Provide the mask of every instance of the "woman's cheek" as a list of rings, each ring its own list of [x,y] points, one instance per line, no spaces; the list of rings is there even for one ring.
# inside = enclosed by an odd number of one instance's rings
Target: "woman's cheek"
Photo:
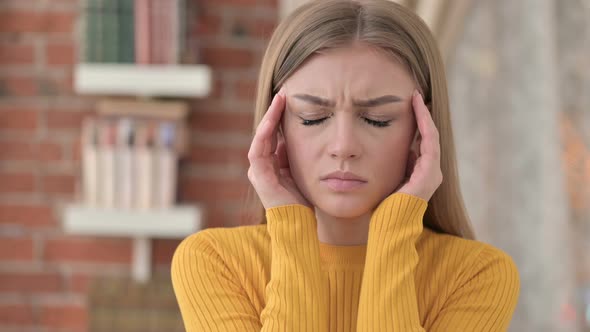
[[[314,161],[304,143],[300,139],[294,144],[290,144],[287,148],[288,157],[291,174],[295,183],[303,195],[309,200],[309,186],[313,184],[315,166],[313,167]]]

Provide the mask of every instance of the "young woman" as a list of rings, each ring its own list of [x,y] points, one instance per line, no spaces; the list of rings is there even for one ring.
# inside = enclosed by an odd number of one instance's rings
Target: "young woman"
[[[172,264],[173,284],[187,331],[506,331],[519,295],[519,278],[515,264],[507,254],[487,244],[475,241],[463,204],[459,188],[444,69],[436,43],[425,24],[414,13],[390,1],[313,1],[299,8],[279,25],[270,41],[260,71],[255,119],[256,129],[248,156],[250,163],[248,176],[264,209],[262,225],[207,229],[186,238],[177,249]]]

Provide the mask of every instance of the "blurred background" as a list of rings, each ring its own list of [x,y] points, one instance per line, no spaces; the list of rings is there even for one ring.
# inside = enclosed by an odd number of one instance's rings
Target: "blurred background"
[[[206,227],[231,227],[244,224],[243,199],[248,188],[246,155],[250,144],[257,73],[265,47],[278,21],[305,0],[0,0],[0,331],[184,331],[169,277],[170,261],[177,244],[187,235]],[[521,295],[510,331],[590,331],[590,35],[590,0],[408,0],[400,2],[416,11],[434,31],[446,62],[461,183],[466,205],[479,239],[505,250],[515,259],[521,275]]]

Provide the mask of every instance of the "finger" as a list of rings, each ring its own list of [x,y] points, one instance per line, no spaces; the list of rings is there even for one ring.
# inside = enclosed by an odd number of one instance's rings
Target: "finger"
[[[271,153],[273,143],[271,141],[272,136],[278,123],[284,107],[284,97],[276,94],[267,111],[256,129],[250,149],[248,153],[248,158],[251,160],[255,158],[259,158],[265,156],[269,156]]]
[[[277,99],[272,107],[270,107],[265,116],[268,116],[267,121],[267,125],[270,126],[270,134],[266,140],[263,153],[264,153],[264,156],[268,156],[272,154],[276,151],[277,145],[278,127],[279,129],[281,117],[284,109],[285,99],[283,95],[277,94],[276,97]]]
[[[282,87],[277,94],[278,101],[276,107],[272,109],[269,115],[269,122],[272,124],[271,145],[269,153],[275,153],[277,146],[277,139],[280,126],[281,120],[284,110],[286,106],[286,95],[285,97]]]
[[[275,153],[277,147],[280,128],[280,124],[282,116],[286,101],[284,95],[282,95],[282,91],[280,90],[277,95],[282,99],[282,100],[278,102],[283,104],[282,105],[278,105],[279,109],[274,111],[275,113],[270,115],[272,116],[276,116],[277,118],[276,120],[272,120],[273,123],[276,122],[272,131],[271,136],[271,141],[270,152],[268,153]],[[278,115],[275,114],[278,113]]]
[[[439,134],[430,113],[427,108],[420,93],[419,94],[416,90],[413,97],[413,108],[415,112],[421,139],[419,147],[420,156],[426,155],[435,159],[436,160],[440,160],[440,151]]]

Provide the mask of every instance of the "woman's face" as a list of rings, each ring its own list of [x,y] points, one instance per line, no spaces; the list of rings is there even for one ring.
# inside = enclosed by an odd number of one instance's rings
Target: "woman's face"
[[[287,97],[286,108],[282,120],[282,127],[291,173],[300,191],[314,206],[325,214],[339,218],[356,218],[372,210],[403,181],[410,148],[417,127],[411,104],[411,96],[416,86],[408,71],[392,58],[367,46],[357,45],[351,47],[331,49],[310,57],[282,86]],[[335,179],[323,179],[329,174],[336,171],[352,172],[364,180],[354,182]]]

